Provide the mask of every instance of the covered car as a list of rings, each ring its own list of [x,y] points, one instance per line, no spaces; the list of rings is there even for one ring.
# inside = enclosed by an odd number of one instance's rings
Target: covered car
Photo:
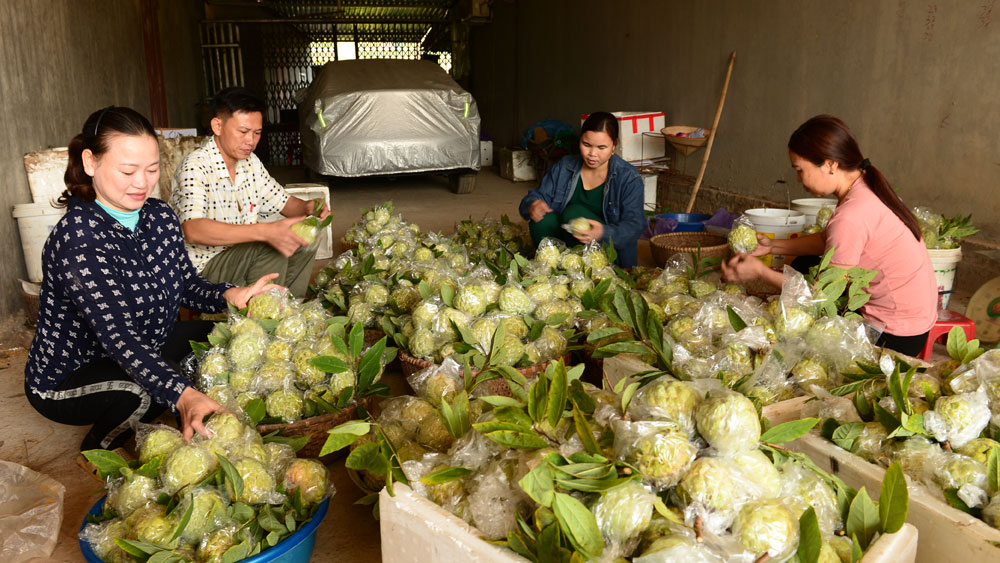
[[[457,84],[440,66],[430,61],[408,60],[352,60],[326,63],[312,84],[298,95],[302,146],[304,162],[314,172],[325,175],[347,177],[438,171],[452,171],[458,174],[470,174],[480,169],[480,117],[474,97]]]

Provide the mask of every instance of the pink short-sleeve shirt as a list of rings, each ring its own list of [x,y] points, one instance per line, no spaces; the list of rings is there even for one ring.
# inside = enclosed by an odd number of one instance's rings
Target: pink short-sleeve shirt
[[[871,298],[861,311],[865,318],[883,326],[885,331],[897,336],[912,336],[922,334],[932,327],[937,317],[937,286],[928,253],[923,243],[915,238],[903,222],[874,194],[860,176],[837,207],[828,224],[826,232],[826,248],[835,247],[832,263],[841,265],[858,266],[879,272],[869,287]]]

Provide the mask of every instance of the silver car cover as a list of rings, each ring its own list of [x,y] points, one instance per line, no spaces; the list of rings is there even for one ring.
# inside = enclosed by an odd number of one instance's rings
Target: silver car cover
[[[438,65],[430,61],[398,60],[353,60],[328,62],[311,85],[297,94],[304,163],[319,174],[348,177],[457,169],[480,169],[480,116],[473,96],[463,89]]]

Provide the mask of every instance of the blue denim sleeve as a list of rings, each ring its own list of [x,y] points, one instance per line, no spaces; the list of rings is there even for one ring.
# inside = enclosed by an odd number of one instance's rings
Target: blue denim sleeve
[[[616,246],[634,245],[646,227],[646,219],[644,213],[644,190],[642,180],[638,173],[633,170],[623,171],[616,179],[624,182],[619,191],[620,196],[618,203],[620,211],[620,217],[617,223],[605,225],[604,234],[601,241],[606,242],[612,239]]]

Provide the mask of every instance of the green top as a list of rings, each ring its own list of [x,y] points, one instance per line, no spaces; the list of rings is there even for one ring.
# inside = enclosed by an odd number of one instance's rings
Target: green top
[[[584,217],[604,223],[603,200],[606,183],[603,183],[596,187],[590,190],[584,189],[582,178],[580,178],[572,195],[561,215],[564,221],[579,217]]]
[[[105,211],[113,218],[129,230],[134,232],[139,220],[139,209],[128,212],[117,210],[107,206],[95,199],[95,203]]]

